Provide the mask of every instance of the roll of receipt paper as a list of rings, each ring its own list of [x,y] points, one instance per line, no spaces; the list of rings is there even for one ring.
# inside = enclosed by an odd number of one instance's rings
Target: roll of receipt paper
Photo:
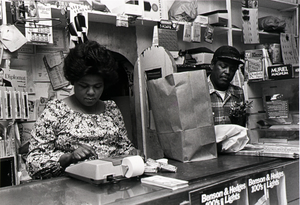
[[[144,162],[142,158],[142,157],[138,156],[134,156],[126,157],[122,160],[122,165],[128,167],[127,171],[124,176],[127,178],[138,176],[143,174],[144,172]]]

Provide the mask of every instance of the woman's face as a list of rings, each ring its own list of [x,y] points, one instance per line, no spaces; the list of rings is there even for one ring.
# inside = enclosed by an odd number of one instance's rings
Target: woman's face
[[[103,92],[104,88],[104,82],[102,77],[98,75],[96,75],[88,74],[81,78],[81,79],[74,83],[74,93],[77,99],[82,105],[87,106],[93,106],[100,98]]]

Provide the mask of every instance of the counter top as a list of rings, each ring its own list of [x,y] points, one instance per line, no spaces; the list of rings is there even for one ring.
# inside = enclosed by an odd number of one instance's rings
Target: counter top
[[[169,204],[173,201],[177,204],[188,199],[188,191],[209,187],[214,185],[254,173],[282,167],[299,161],[298,160],[266,157],[243,156],[223,155],[219,155],[218,158],[210,160],[197,162],[183,163],[177,161],[169,160],[169,164],[177,166],[178,168],[176,173],[159,172],[158,174],[185,180],[189,180],[189,186],[175,191],[154,186],[146,185],[140,183],[140,177],[133,178],[121,180],[115,183],[95,185],[65,176],[61,177],[44,180],[39,180],[26,183],[16,186],[0,188],[0,204],[26,204],[30,205],[39,204],[70,204],[74,205],[79,204],[157,204],[167,203]],[[141,177],[146,177],[146,174]]]

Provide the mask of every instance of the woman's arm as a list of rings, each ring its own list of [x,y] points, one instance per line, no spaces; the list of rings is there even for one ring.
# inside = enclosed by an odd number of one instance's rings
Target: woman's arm
[[[55,142],[57,137],[55,133],[56,127],[58,123],[59,117],[58,113],[56,113],[58,109],[57,108],[55,102],[50,102],[46,107],[41,115],[37,120],[31,133],[31,138],[29,148],[29,152],[27,156],[26,163],[27,170],[30,176],[34,178],[48,178],[54,176],[60,176],[64,169],[61,165],[59,159],[65,153],[55,147]]]

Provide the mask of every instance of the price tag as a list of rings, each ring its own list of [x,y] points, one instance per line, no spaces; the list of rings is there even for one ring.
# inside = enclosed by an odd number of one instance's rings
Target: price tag
[[[191,36],[191,40],[194,42],[201,42],[201,24],[197,22],[193,22],[192,28],[191,32],[192,30]]]
[[[183,40],[183,41],[190,42],[191,42],[191,36],[192,28],[192,24],[190,22],[186,22],[184,25]]]
[[[129,25],[128,21],[128,17],[129,16],[125,15],[118,14],[116,18],[116,26],[119,27],[128,27]]]

